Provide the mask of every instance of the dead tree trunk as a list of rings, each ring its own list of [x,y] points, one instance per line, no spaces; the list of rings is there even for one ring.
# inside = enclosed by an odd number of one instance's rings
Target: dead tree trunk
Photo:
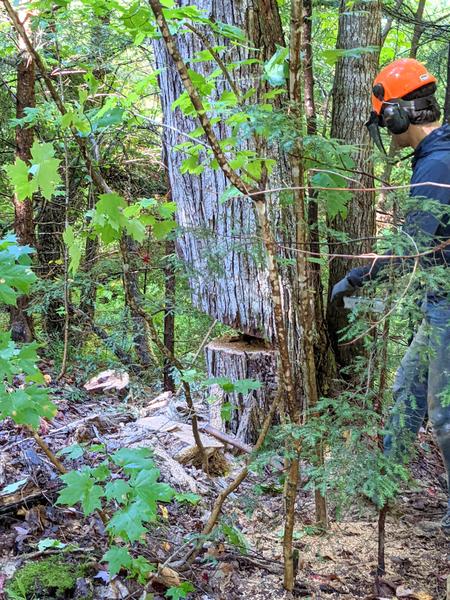
[[[177,250],[187,265],[194,304],[212,317],[234,328],[240,333],[266,341],[272,348],[275,341],[273,310],[268,274],[261,249],[261,236],[252,204],[248,199],[235,198],[229,203],[220,202],[221,196],[229,186],[222,171],[205,170],[200,176],[182,175],[180,168],[185,156],[171,150],[175,145],[187,140],[182,133],[189,133],[195,126],[191,119],[184,117],[178,109],[172,111],[171,106],[183,90],[176,71],[166,68],[170,61],[165,48],[158,42],[155,46],[157,66],[163,70],[160,75],[161,99],[165,129],[164,138],[168,148],[168,166],[173,198],[177,205],[177,220],[183,231],[177,242]],[[205,50],[203,38],[207,38],[212,46],[222,44],[227,47],[223,54],[230,63],[254,58],[266,60],[276,51],[276,45],[284,45],[283,32],[276,2],[272,0],[207,1],[203,0],[196,4],[213,20],[239,27],[245,31],[250,41],[249,45],[234,45],[211,34],[205,26],[200,36],[188,33],[178,36],[177,43],[184,59],[191,58],[199,50]],[[208,361],[211,376],[227,375],[223,366],[228,363],[230,374],[253,371],[255,378],[264,382],[268,374],[255,372],[253,363],[231,345],[226,347],[226,339],[206,350],[216,358]],[[281,267],[282,275],[283,312],[288,323],[288,340],[291,356],[298,357],[297,347],[300,330],[298,312],[294,291],[296,285],[295,268],[289,265]],[[271,198],[270,217],[274,230],[279,232],[277,241],[292,247],[295,239],[295,218],[292,207],[280,209],[276,198]],[[266,91],[261,83],[261,66],[253,64],[241,66],[229,73],[243,95],[251,87],[258,87],[258,95]],[[260,411],[252,393],[239,399],[239,405],[248,404],[256,413]],[[216,67],[207,62],[195,63],[195,69],[205,77]],[[280,169],[272,177],[268,187],[274,186],[282,180],[282,171],[287,165],[280,160]],[[231,426],[246,439],[255,441],[254,433],[246,432],[235,423]],[[224,125],[216,125],[216,135],[222,139],[230,133]],[[224,77],[218,85],[218,94],[231,87]],[[256,150],[247,140],[241,140],[241,147]],[[277,148],[270,148],[265,155],[277,154]],[[272,395],[272,387],[262,388]],[[220,352],[226,353],[222,360],[217,356]],[[248,421],[261,418],[254,415]],[[269,378],[275,378],[275,370]],[[190,4],[185,0],[181,4]]]
[[[372,47],[377,49],[357,56],[344,56],[339,59],[336,68],[333,92],[333,103],[331,135],[347,144],[355,144],[359,149],[355,157],[355,172],[348,187],[373,187],[372,145],[365,124],[371,110],[371,89],[378,67],[378,60],[380,43],[381,9],[379,0],[356,2],[350,10],[346,2],[342,0],[340,6],[339,26],[337,48],[347,50],[357,47]],[[345,219],[338,217],[330,223],[332,228],[346,233],[350,240],[348,244],[339,244],[330,236],[329,241],[331,253],[346,254],[357,254],[370,251],[375,233],[375,199],[374,192],[355,192],[347,205],[347,215]],[[348,365],[361,349],[358,345],[339,346],[339,331],[347,325],[347,314],[345,310],[329,304],[327,318],[331,336],[338,362],[341,366]],[[346,274],[353,265],[347,259],[335,259],[330,263],[329,280],[329,289]]]
[[[25,108],[35,106],[35,66],[33,58],[28,51],[20,35],[18,41],[20,53],[20,59],[17,71],[16,114],[16,118],[20,119],[26,116]],[[34,230],[33,207],[31,198],[20,201],[15,195],[13,199],[15,213],[14,228],[19,243],[23,245],[34,245]],[[30,342],[33,338],[33,324],[32,317],[26,312],[29,305],[29,297],[22,296],[17,299],[17,306],[11,308],[10,319],[11,323],[12,337],[15,341]],[[31,151],[34,135],[34,129],[17,125],[15,133],[16,149],[16,156],[28,163],[31,157]],[[23,10],[19,12],[20,21],[30,35],[30,12]]]

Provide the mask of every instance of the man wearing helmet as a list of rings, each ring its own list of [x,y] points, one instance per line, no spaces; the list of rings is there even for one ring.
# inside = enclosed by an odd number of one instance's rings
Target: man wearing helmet
[[[373,111],[367,124],[371,137],[379,148],[383,150],[379,127],[385,127],[392,135],[397,147],[412,147],[414,151],[412,163],[411,196],[437,201],[443,208],[450,207],[450,125],[439,125],[440,111],[435,98],[436,80],[421,63],[413,59],[400,59],[385,67],[375,79],[372,92]],[[390,453],[403,451],[406,437],[415,438],[428,412],[445,463],[448,482],[450,474],[450,292],[438,285],[428,290],[423,306],[424,319],[405,355],[396,376],[393,390],[394,406],[385,441],[385,452]],[[423,267],[438,265],[445,268],[450,262],[450,245],[444,245],[450,239],[450,221],[448,215],[440,217],[425,208],[408,212],[402,229],[421,252],[436,249],[424,256]],[[332,290],[331,301],[335,301],[351,294],[366,282],[374,279],[385,265],[400,262],[386,256],[366,266],[353,269]],[[445,533],[450,533],[450,498],[442,524]]]

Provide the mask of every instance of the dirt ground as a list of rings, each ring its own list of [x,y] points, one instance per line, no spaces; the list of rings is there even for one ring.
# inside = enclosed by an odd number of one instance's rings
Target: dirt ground
[[[430,432],[420,433],[418,457],[411,468],[418,484],[417,491],[406,491],[389,510],[386,529],[386,573],[374,587],[377,559],[377,514],[372,506],[353,507],[340,522],[333,522],[328,533],[319,536],[310,531],[313,520],[313,502],[309,493],[299,492],[297,504],[297,528],[295,541],[298,557],[297,587],[293,596],[318,599],[351,598],[397,598],[423,600],[446,598],[447,578],[450,574],[449,544],[439,527],[439,521],[445,509],[446,499],[442,481],[443,466]],[[56,550],[36,551],[39,540],[49,538],[77,544],[78,551],[65,555],[67,561],[87,560],[89,567],[87,573],[66,598],[128,598],[145,599],[144,588],[120,575],[110,582],[100,559],[108,546],[103,524],[94,516],[85,518],[76,508],[58,507],[54,505],[60,483],[54,467],[38,449],[27,431],[6,422],[0,432],[0,598],[5,597],[4,588],[9,577],[27,561],[40,559]],[[228,501],[224,517],[237,525],[247,540],[249,547],[244,555],[221,539],[209,543],[207,551],[181,576],[192,581],[197,591],[188,597],[203,599],[233,599],[243,598],[280,600],[289,597],[282,589],[282,567],[281,544],[283,512],[282,499],[278,492],[255,496],[254,485],[260,481],[253,474]],[[54,451],[74,443],[88,440],[105,443],[113,449],[121,446],[165,444],[170,434],[138,436],[135,424],[140,415],[135,403],[120,400],[116,394],[89,396],[67,382],[52,391],[59,410],[57,417],[40,432]],[[149,560],[163,562],[185,543],[185,535],[201,531],[213,499],[239,467],[240,459],[227,455],[233,467],[229,476],[210,479],[194,467],[184,467],[185,480],[179,482],[179,472],[171,467],[161,468],[162,478],[181,491],[189,491],[193,481],[204,499],[196,506],[171,503],[158,524],[149,531],[146,546]],[[26,479],[26,483],[14,497],[1,494],[5,486]],[[147,598],[164,598],[164,587],[147,586]],[[82,462],[71,461],[69,467],[81,466]],[[140,402],[145,405],[145,393]],[[168,451],[167,443],[161,452]]]

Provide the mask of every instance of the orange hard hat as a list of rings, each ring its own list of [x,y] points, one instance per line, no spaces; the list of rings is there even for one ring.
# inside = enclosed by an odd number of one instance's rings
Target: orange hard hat
[[[395,99],[399,99],[410,93],[415,91],[420,88],[431,83],[436,83],[436,78],[428,72],[425,66],[421,63],[414,59],[407,58],[397,60],[383,68],[377,76],[374,81],[372,92],[372,105],[375,112],[380,116],[383,103]]]

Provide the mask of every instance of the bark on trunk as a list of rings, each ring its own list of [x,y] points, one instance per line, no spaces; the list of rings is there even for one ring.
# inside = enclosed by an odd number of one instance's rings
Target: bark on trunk
[[[46,280],[56,280],[63,276],[62,257],[63,259],[62,234],[64,229],[65,209],[64,198],[56,197],[49,201],[42,199],[43,205],[36,228],[37,246],[39,265],[39,276]],[[54,297],[51,293],[43,317],[44,329],[49,336],[62,336],[65,322],[64,314],[60,309],[64,310],[63,295],[62,290],[59,297]]]
[[[19,37],[18,44],[20,52],[20,60],[17,71],[16,114],[16,118],[20,119],[26,115],[25,108],[35,106],[35,64],[33,58],[28,51],[21,37]],[[14,229],[20,245],[34,245],[34,228],[32,198],[20,202],[16,196],[13,199],[15,215],[14,222]],[[12,337],[15,341],[30,342],[33,338],[33,325],[32,316],[26,313],[29,303],[29,297],[22,296],[17,299],[17,307],[11,307],[10,318]],[[31,157],[31,151],[34,135],[34,129],[30,128],[17,126],[15,131],[16,151],[17,157],[28,163]],[[29,35],[30,33],[30,14],[23,10],[18,12],[19,18]]]
[[[158,43],[155,47],[157,66],[163,70],[160,76],[164,124],[175,129],[166,129],[164,135],[168,148],[168,167],[173,196],[178,208],[177,219],[184,232],[177,241],[178,250],[192,274],[190,281],[195,305],[214,318],[248,334],[258,337],[274,339],[274,328],[267,272],[258,254],[254,237],[257,229],[255,216],[250,200],[233,199],[230,203],[220,203],[220,196],[230,186],[223,173],[207,169],[200,176],[182,175],[179,170],[186,155],[173,151],[173,146],[187,140],[180,132],[188,133],[196,127],[191,118],[184,117],[178,109],[171,111],[171,104],[182,92],[181,83],[174,69],[167,69],[170,60],[164,47]],[[225,39],[227,62],[256,57],[265,60],[275,52],[277,44],[283,44],[283,35],[276,5],[272,0],[241,0],[224,2],[203,0],[196,5],[205,10],[210,18],[243,28],[248,34],[252,46],[261,49],[255,53],[243,46],[230,45]],[[260,79],[260,67],[256,65],[244,65],[230,74],[244,93]],[[195,52],[205,47],[193,33],[176,38],[183,58],[192,57]],[[206,76],[212,69],[209,63],[197,63],[194,69]],[[216,130],[218,137],[225,138],[230,132],[219,125]],[[229,90],[229,85],[224,81],[222,87]],[[206,29],[201,32],[211,39]],[[216,36],[212,45],[220,43]],[[190,4],[185,0],[181,4]]]
[[[148,332],[147,324],[141,315],[135,309],[135,305],[141,305],[141,293],[139,289],[138,274],[136,260],[138,245],[129,236],[124,235],[121,240],[122,256],[128,256],[129,263],[123,263],[123,279],[126,292],[126,302],[130,310],[132,322],[133,342],[136,354],[142,367],[148,367],[152,362],[152,357],[149,345]]]
[[[450,125],[450,44],[449,42],[448,51],[447,74],[446,90],[444,108],[444,122],[449,123]]]
[[[225,431],[232,433],[238,438],[247,443],[255,444],[265,418],[276,395],[278,383],[276,375],[276,351],[255,338],[247,340],[238,337],[234,338],[227,337],[210,342],[205,348],[206,364],[208,372],[212,377],[226,377],[234,381],[245,379],[261,379],[263,375],[262,386],[259,390],[252,390],[245,394],[233,392],[219,394],[211,409],[216,413],[226,403],[231,404],[231,412],[230,419],[223,419]],[[211,397],[216,397],[214,391],[210,390]]]
[[[337,63],[334,82],[331,136],[350,144],[357,145],[359,149],[355,157],[355,169],[364,175],[354,173],[348,187],[373,187],[372,145],[365,124],[371,110],[371,102],[370,97],[373,81],[377,73],[379,51],[364,53],[358,57],[344,56]],[[337,218],[330,223],[332,228],[346,233],[350,240],[365,239],[361,241],[351,241],[347,244],[339,244],[330,236],[329,243],[331,253],[357,254],[371,250],[375,233],[375,197],[373,192],[356,192],[348,203],[346,219]],[[349,9],[346,2],[342,0],[340,6],[339,27],[337,48],[346,50],[357,47],[379,47],[381,39],[380,35],[381,13],[379,0],[357,2]],[[331,336],[339,364],[345,366],[362,350],[360,345],[339,346],[339,331],[347,325],[347,311],[329,303],[327,317]],[[355,264],[345,259],[335,259],[330,263],[329,289],[347,273]]]
[[[175,354],[175,294],[176,284],[175,273],[171,259],[166,259],[175,253],[175,242],[169,239],[165,245],[166,263],[164,267],[165,289],[164,326],[164,345],[169,349],[172,354]],[[172,371],[172,366],[166,358],[164,362],[163,381],[164,391],[168,391],[175,392],[176,386]]]
[[[90,277],[90,274],[96,263],[99,246],[99,241],[97,237],[87,237],[85,245],[85,252],[83,268],[87,281],[84,290],[83,296],[80,302],[80,309],[85,313],[93,320],[95,316],[95,308],[97,289],[95,278]],[[91,189],[89,194],[88,207],[88,211],[94,208],[96,199],[95,194],[95,190]]]

